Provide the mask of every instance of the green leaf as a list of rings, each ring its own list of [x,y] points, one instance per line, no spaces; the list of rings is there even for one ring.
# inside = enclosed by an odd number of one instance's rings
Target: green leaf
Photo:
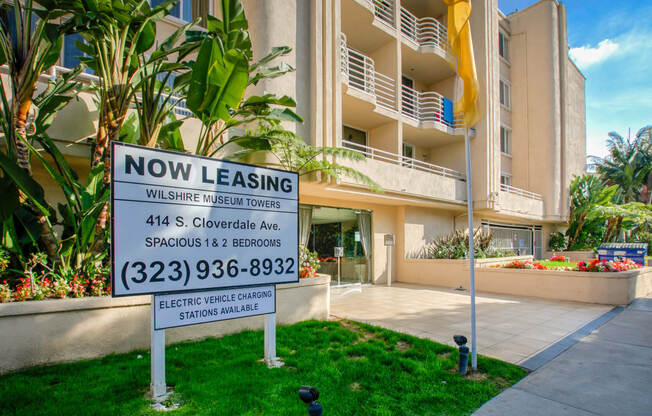
[[[144,53],[148,50],[153,46],[156,36],[156,22],[149,22],[145,24],[137,39],[135,52],[138,54]]]
[[[44,198],[44,193],[42,188],[34,179],[30,177],[28,173],[17,165],[14,161],[10,160],[4,153],[0,152],[0,168],[14,183],[25,195],[34,206],[40,211],[43,216],[50,216],[50,209]]]
[[[173,150],[181,152],[185,152],[185,149],[179,127],[183,124],[183,120],[175,120],[173,114],[168,117],[173,120],[163,125],[159,133],[158,140],[159,145],[164,149]]]
[[[290,109],[288,108],[273,108],[270,113],[267,117],[269,119],[281,121],[288,121],[301,123],[304,120],[300,116]]]
[[[228,120],[230,116],[229,110],[237,108],[243,97],[248,81],[248,66],[246,58],[237,50],[223,51],[221,43],[215,39],[203,41],[194,65],[186,103],[189,109],[202,120],[213,120],[217,119]]]
[[[0,195],[3,195],[0,199],[0,220],[4,221],[8,219],[13,215],[15,210],[20,206],[18,190],[14,183],[8,177],[0,177]]]
[[[139,127],[138,116],[136,113],[130,113],[127,117],[122,126],[120,132],[119,141],[132,144],[138,144],[140,135],[140,131]]]

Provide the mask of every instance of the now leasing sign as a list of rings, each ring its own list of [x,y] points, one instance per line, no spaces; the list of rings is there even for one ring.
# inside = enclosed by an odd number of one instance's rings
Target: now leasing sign
[[[296,173],[112,142],[112,236],[112,296],[170,293],[294,282],[298,282],[298,177]]]

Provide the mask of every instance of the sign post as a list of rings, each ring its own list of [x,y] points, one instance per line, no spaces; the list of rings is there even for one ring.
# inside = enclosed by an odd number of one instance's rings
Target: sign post
[[[291,172],[112,142],[111,188],[112,232],[111,241],[112,297],[152,294],[151,355],[151,394],[157,399],[165,395],[165,328],[265,314],[265,359],[268,365],[279,366],[276,356],[275,284],[299,282],[298,243],[298,174]]]
[[[395,244],[395,238],[394,234],[384,234],[384,244],[387,248],[387,286],[391,286],[392,272],[392,248]]]
[[[158,398],[162,397],[167,393],[165,373],[165,329],[161,329],[157,330],[155,327],[155,309],[153,305],[155,304],[155,296],[152,296],[151,321],[151,336],[150,340],[151,346],[151,373],[150,392],[153,398]]]
[[[338,282],[338,286],[340,285],[341,281],[341,259],[344,255],[344,248],[342,247],[335,247],[334,250],[334,256],[336,257],[337,261]]]

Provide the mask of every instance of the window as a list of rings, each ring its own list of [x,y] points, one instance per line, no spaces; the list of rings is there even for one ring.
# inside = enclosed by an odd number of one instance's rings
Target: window
[[[500,104],[509,109],[511,107],[510,90],[510,86],[506,81],[500,80]]]
[[[506,60],[509,61],[509,39],[506,34],[504,34],[501,30],[499,33],[499,55]]]
[[[76,68],[80,63],[80,58],[86,55],[77,47],[77,42],[84,43],[84,41],[81,35],[77,33],[73,34],[69,34],[64,36],[62,51],[62,62],[64,67],[71,69]],[[84,72],[89,74],[93,74],[95,72],[87,67]]]
[[[507,173],[502,173],[500,177],[500,181],[501,185],[504,185],[511,186],[512,182],[512,175]]]
[[[500,139],[501,153],[508,155],[511,155],[511,129],[507,128],[508,127],[501,126],[500,129]]]
[[[198,17],[202,18],[200,25],[205,27],[205,18],[210,12],[209,0],[179,0],[172,9],[169,16],[188,22],[190,22]],[[155,7],[163,3],[163,0],[150,0],[151,7]]]
[[[403,143],[402,152],[404,157],[406,158],[410,158],[410,159],[414,158],[415,150],[413,145],[407,143]]]
[[[416,110],[417,110],[416,106],[417,104],[418,98],[414,89],[414,81],[410,78],[404,75],[402,77],[402,86],[407,88],[402,88],[402,107],[405,114],[414,118],[417,118]]]
[[[354,150],[362,151],[367,144],[367,132],[346,126],[343,126],[343,130],[342,134],[344,147],[350,148]]]

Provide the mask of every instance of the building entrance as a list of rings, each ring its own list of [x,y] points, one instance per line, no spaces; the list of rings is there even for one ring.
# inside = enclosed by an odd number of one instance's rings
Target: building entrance
[[[320,260],[320,266],[319,273],[330,274],[334,285],[338,283],[338,268],[337,259],[334,255],[335,247],[343,247],[343,256],[340,260],[339,275],[340,283],[345,284],[370,282],[372,249],[371,244],[371,211],[319,206],[301,206],[300,225],[300,242],[305,243],[308,249],[317,253]],[[305,224],[310,217],[310,225]]]

